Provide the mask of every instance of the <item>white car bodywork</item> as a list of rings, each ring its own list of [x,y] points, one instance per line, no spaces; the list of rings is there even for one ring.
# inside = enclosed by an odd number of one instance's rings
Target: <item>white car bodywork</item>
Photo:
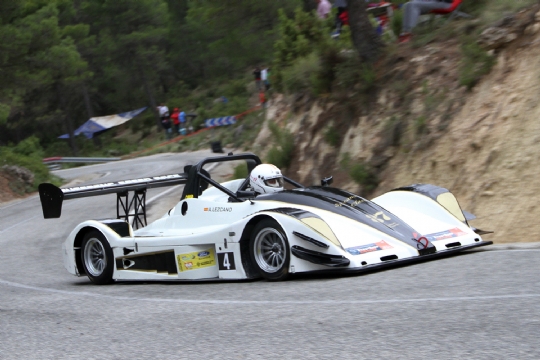
[[[413,191],[392,191],[371,200],[389,212],[366,213],[364,223],[335,212],[309,205],[256,198],[239,202],[229,202],[229,195],[212,186],[196,198],[185,198],[161,218],[143,228],[133,231],[129,224],[129,232],[122,237],[106,223],[93,220],[83,222],[74,229],[63,244],[64,263],[67,270],[74,275],[85,275],[80,259],[82,235],[90,229],[97,230],[103,235],[112,249],[116,265],[111,276],[115,280],[195,280],[246,279],[260,276],[257,269],[246,253],[254,223],[263,219],[271,219],[278,223],[285,235],[289,245],[287,272],[291,274],[322,271],[360,271],[409,260],[443,254],[487,244],[467,223],[461,212],[462,219],[434,199]],[[419,233],[415,242],[407,243],[372,226],[382,224],[391,229],[398,217]],[[293,248],[340,258],[342,262],[349,261],[347,266],[317,263],[295,255]],[[164,269],[137,266],[140,258],[151,262],[151,257],[167,256],[169,260],[174,259],[175,268]],[[342,201],[335,201],[334,207],[353,207],[366,200],[358,196],[351,196]],[[437,251],[426,255],[420,255],[419,247],[426,245],[422,237],[434,245]],[[236,192],[244,180],[240,179],[220,184],[232,192]],[[303,219],[291,215],[294,211],[303,213]]]

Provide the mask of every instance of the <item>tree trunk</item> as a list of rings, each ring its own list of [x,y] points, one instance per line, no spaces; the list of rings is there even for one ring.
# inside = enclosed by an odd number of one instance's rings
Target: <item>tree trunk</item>
[[[136,60],[136,65],[139,72],[140,78],[143,84],[143,86],[149,101],[151,109],[155,116],[157,121],[157,125],[160,130],[162,127],[161,123],[161,119],[157,110],[157,104],[150,87],[150,85],[147,78],[143,68],[140,63],[139,60]]]
[[[85,83],[82,83],[82,92],[85,105],[87,113],[88,119],[94,117],[94,113],[88,89]],[[93,140],[94,145],[101,149],[102,148],[102,144],[101,139],[97,136],[93,136],[92,140]]]
[[[317,9],[317,1],[313,0],[303,0],[303,10],[307,12],[311,12]]]
[[[66,130],[69,136],[68,141],[74,156],[78,156],[78,148],[75,140],[73,123],[68,106],[63,95],[62,96],[61,86],[57,83],[56,89],[59,102],[60,108],[65,115],[65,119],[64,124]]]
[[[348,10],[349,24],[353,43],[358,52],[360,57],[363,62],[372,63],[377,59],[384,44],[369,20],[368,14],[366,10],[366,4],[364,0],[348,0]]]

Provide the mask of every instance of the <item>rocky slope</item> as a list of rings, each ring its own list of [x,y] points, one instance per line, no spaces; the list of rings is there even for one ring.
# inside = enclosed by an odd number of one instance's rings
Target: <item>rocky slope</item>
[[[276,97],[267,111],[267,121],[273,121],[295,133],[295,153],[290,175],[305,183],[317,183],[321,177],[334,173],[335,185],[372,197],[396,187],[416,183],[431,183],[448,188],[456,195],[463,208],[478,216],[471,224],[479,228],[496,232],[485,237],[498,243],[539,241],[540,227],[535,221],[540,215],[537,195],[540,189],[540,64],[540,12],[537,6],[503,20],[484,32],[480,40],[496,59],[496,66],[470,91],[457,83],[460,49],[457,40],[435,43],[421,49],[401,48],[393,59],[385,87],[378,89],[376,96],[359,111],[353,111],[336,100]],[[379,173],[380,184],[373,192],[367,192],[348,178],[347,170],[338,164],[346,152],[354,161],[366,163]],[[329,127],[334,127],[341,134],[339,147],[332,146],[324,140]],[[271,135],[268,130],[262,130],[255,144],[265,144]]]

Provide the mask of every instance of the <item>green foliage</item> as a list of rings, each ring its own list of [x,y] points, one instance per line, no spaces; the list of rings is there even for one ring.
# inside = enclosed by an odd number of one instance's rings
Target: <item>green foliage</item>
[[[379,181],[377,176],[375,172],[367,165],[361,162],[354,162],[350,157],[349,153],[345,153],[342,158],[340,162],[341,167],[347,170],[350,177],[366,191],[370,191],[374,189],[378,186]]]
[[[248,170],[247,163],[244,162],[240,164],[236,166],[235,166],[233,174],[233,179],[239,179],[243,178],[245,179],[249,175]]]
[[[19,146],[20,144],[15,148],[0,147],[0,168],[5,165],[13,165],[26,168],[34,174],[34,182],[29,188],[22,184],[12,184],[17,192],[29,192],[36,191],[39,184],[43,182],[50,182],[57,185],[62,184],[59,178],[50,174],[48,168],[42,163],[42,150],[39,144],[35,144],[35,138],[25,142],[27,146]]]
[[[338,87],[346,90],[353,89],[356,85],[362,93],[366,93],[372,90],[376,83],[376,74],[372,65],[364,63],[362,63],[355,53],[350,53],[345,59],[344,61],[336,65],[335,71],[336,75],[336,82]]]
[[[269,127],[274,137],[275,145],[271,147],[267,155],[267,162],[273,164],[281,169],[285,169],[289,167],[292,160],[292,156],[294,149],[294,135],[285,129],[280,129],[274,122],[269,122]]]
[[[349,28],[345,27],[337,41],[329,36],[334,26],[335,12],[325,21],[299,9],[307,0],[277,0],[267,1],[245,0],[209,0],[201,1],[179,0],[84,0],[8,0],[0,2],[0,145],[18,143],[31,134],[36,134],[45,148],[45,154],[64,155],[78,151],[78,155],[123,153],[136,149],[139,139],[149,137],[147,145],[163,137],[162,129],[156,136],[156,116],[149,111],[126,126],[138,135],[127,140],[103,134],[102,148],[83,138],[67,143],[56,136],[78,127],[90,117],[117,113],[162,102],[199,115],[192,124],[197,128],[206,118],[237,114],[246,110],[253,85],[252,67],[272,65],[271,81],[274,89],[291,92],[300,91],[318,95],[336,90],[370,92],[376,82],[376,74],[373,68],[363,68],[349,51],[352,47]],[[466,32],[474,32],[509,12],[534,4],[538,0],[497,0],[464,1],[461,10],[477,16],[475,22],[466,22]],[[460,69],[460,82],[470,89],[491,67],[495,60],[476,47],[472,38],[464,40],[463,51],[464,57]],[[415,28],[413,46],[422,46],[433,41],[456,37],[463,32],[462,22],[435,18]],[[231,143],[238,144],[244,136],[253,136],[262,119],[253,116],[251,125],[235,136],[226,133],[219,135]],[[401,31],[402,13],[396,10],[390,26],[397,35]],[[426,108],[436,107],[438,95],[426,94]],[[395,86],[402,100],[407,96],[409,87],[398,82]],[[189,144],[194,148],[205,142],[201,140]],[[222,95],[228,99],[227,103],[216,101]],[[394,0],[394,4],[403,3],[407,0]]]
[[[313,85],[317,83],[317,78],[321,70],[321,66],[319,58],[314,52],[309,55],[295,60],[292,65],[284,69],[281,73],[283,90],[287,93],[291,94],[292,93],[313,92],[314,87]]]
[[[393,33],[397,35],[401,34],[403,22],[403,12],[401,9],[398,9],[394,10],[393,15],[391,19],[390,28],[392,29]]]
[[[18,143],[12,150],[15,154],[19,154],[25,156],[34,156],[39,158],[43,156],[43,150],[41,146],[38,138],[34,135]]]
[[[297,89],[304,92],[309,89],[310,93],[317,94],[329,92],[334,78],[334,66],[341,61],[341,51],[352,46],[350,35],[347,27],[343,32],[338,42],[329,36],[332,30],[334,17],[330,16],[326,21],[321,21],[313,13],[303,12],[300,8],[294,12],[294,17],[288,18],[285,13],[280,12],[278,30],[279,38],[274,44],[273,78],[272,83],[278,91],[293,91]],[[298,71],[302,72],[303,79],[293,73]]]
[[[399,146],[401,141],[404,126],[402,122],[399,118],[395,116],[391,116],[384,124],[384,128],[383,129],[382,134],[385,140],[386,146]]]
[[[324,138],[326,142],[330,145],[334,147],[338,147],[340,140],[340,134],[338,130],[333,125],[329,125],[331,126],[328,126],[324,133]]]
[[[427,132],[427,117],[424,115],[420,115],[422,116],[417,117],[414,123],[414,125],[415,133],[419,135],[423,134]]]
[[[462,45],[462,52],[463,56],[459,70],[459,84],[465,86],[469,89],[475,86],[482,77],[490,72],[496,61],[494,57],[490,55],[483,49],[471,38],[467,38]]]
[[[294,18],[288,18],[284,11],[279,11],[279,22],[278,29],[279,37],[274,44],[274,66],[278,68],[284,68],[293,64],[296,59],[304,57],[311,53],[316,45],[329,35],[324,33],[322,23],[313,13],[308,13],[303,11],[298,7],[294,14]]]
[[[489,25],[505,16],[505,15],[516,12],[523,8],[530,6],[538,2],[538,0],[499,0],[495,1],[485,0],[477,0],[473,1],[464,1],[460,9],[462,11],[477,17],[477,20],[481,26]]]

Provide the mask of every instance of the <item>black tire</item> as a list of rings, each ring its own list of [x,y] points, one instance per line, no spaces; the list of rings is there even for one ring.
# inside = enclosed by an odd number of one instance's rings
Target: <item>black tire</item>
[[[102,233],[96,230],[87,233],[83,240],[81,250],[81,260],[85,271],[89,279],[94,283],[98,285],[103,285],[111,283],[114,267],[114,258],[112,250],[108,242]]]
[[[266,219],[259,222],[255,227],[251,235],[249,250],[251,262],[256,268],[261,276],[267,280],[276,281],[281,281],[286,279],[289,275],[290,249],[288,241],[284,231],[276,221],[271,219]]]

